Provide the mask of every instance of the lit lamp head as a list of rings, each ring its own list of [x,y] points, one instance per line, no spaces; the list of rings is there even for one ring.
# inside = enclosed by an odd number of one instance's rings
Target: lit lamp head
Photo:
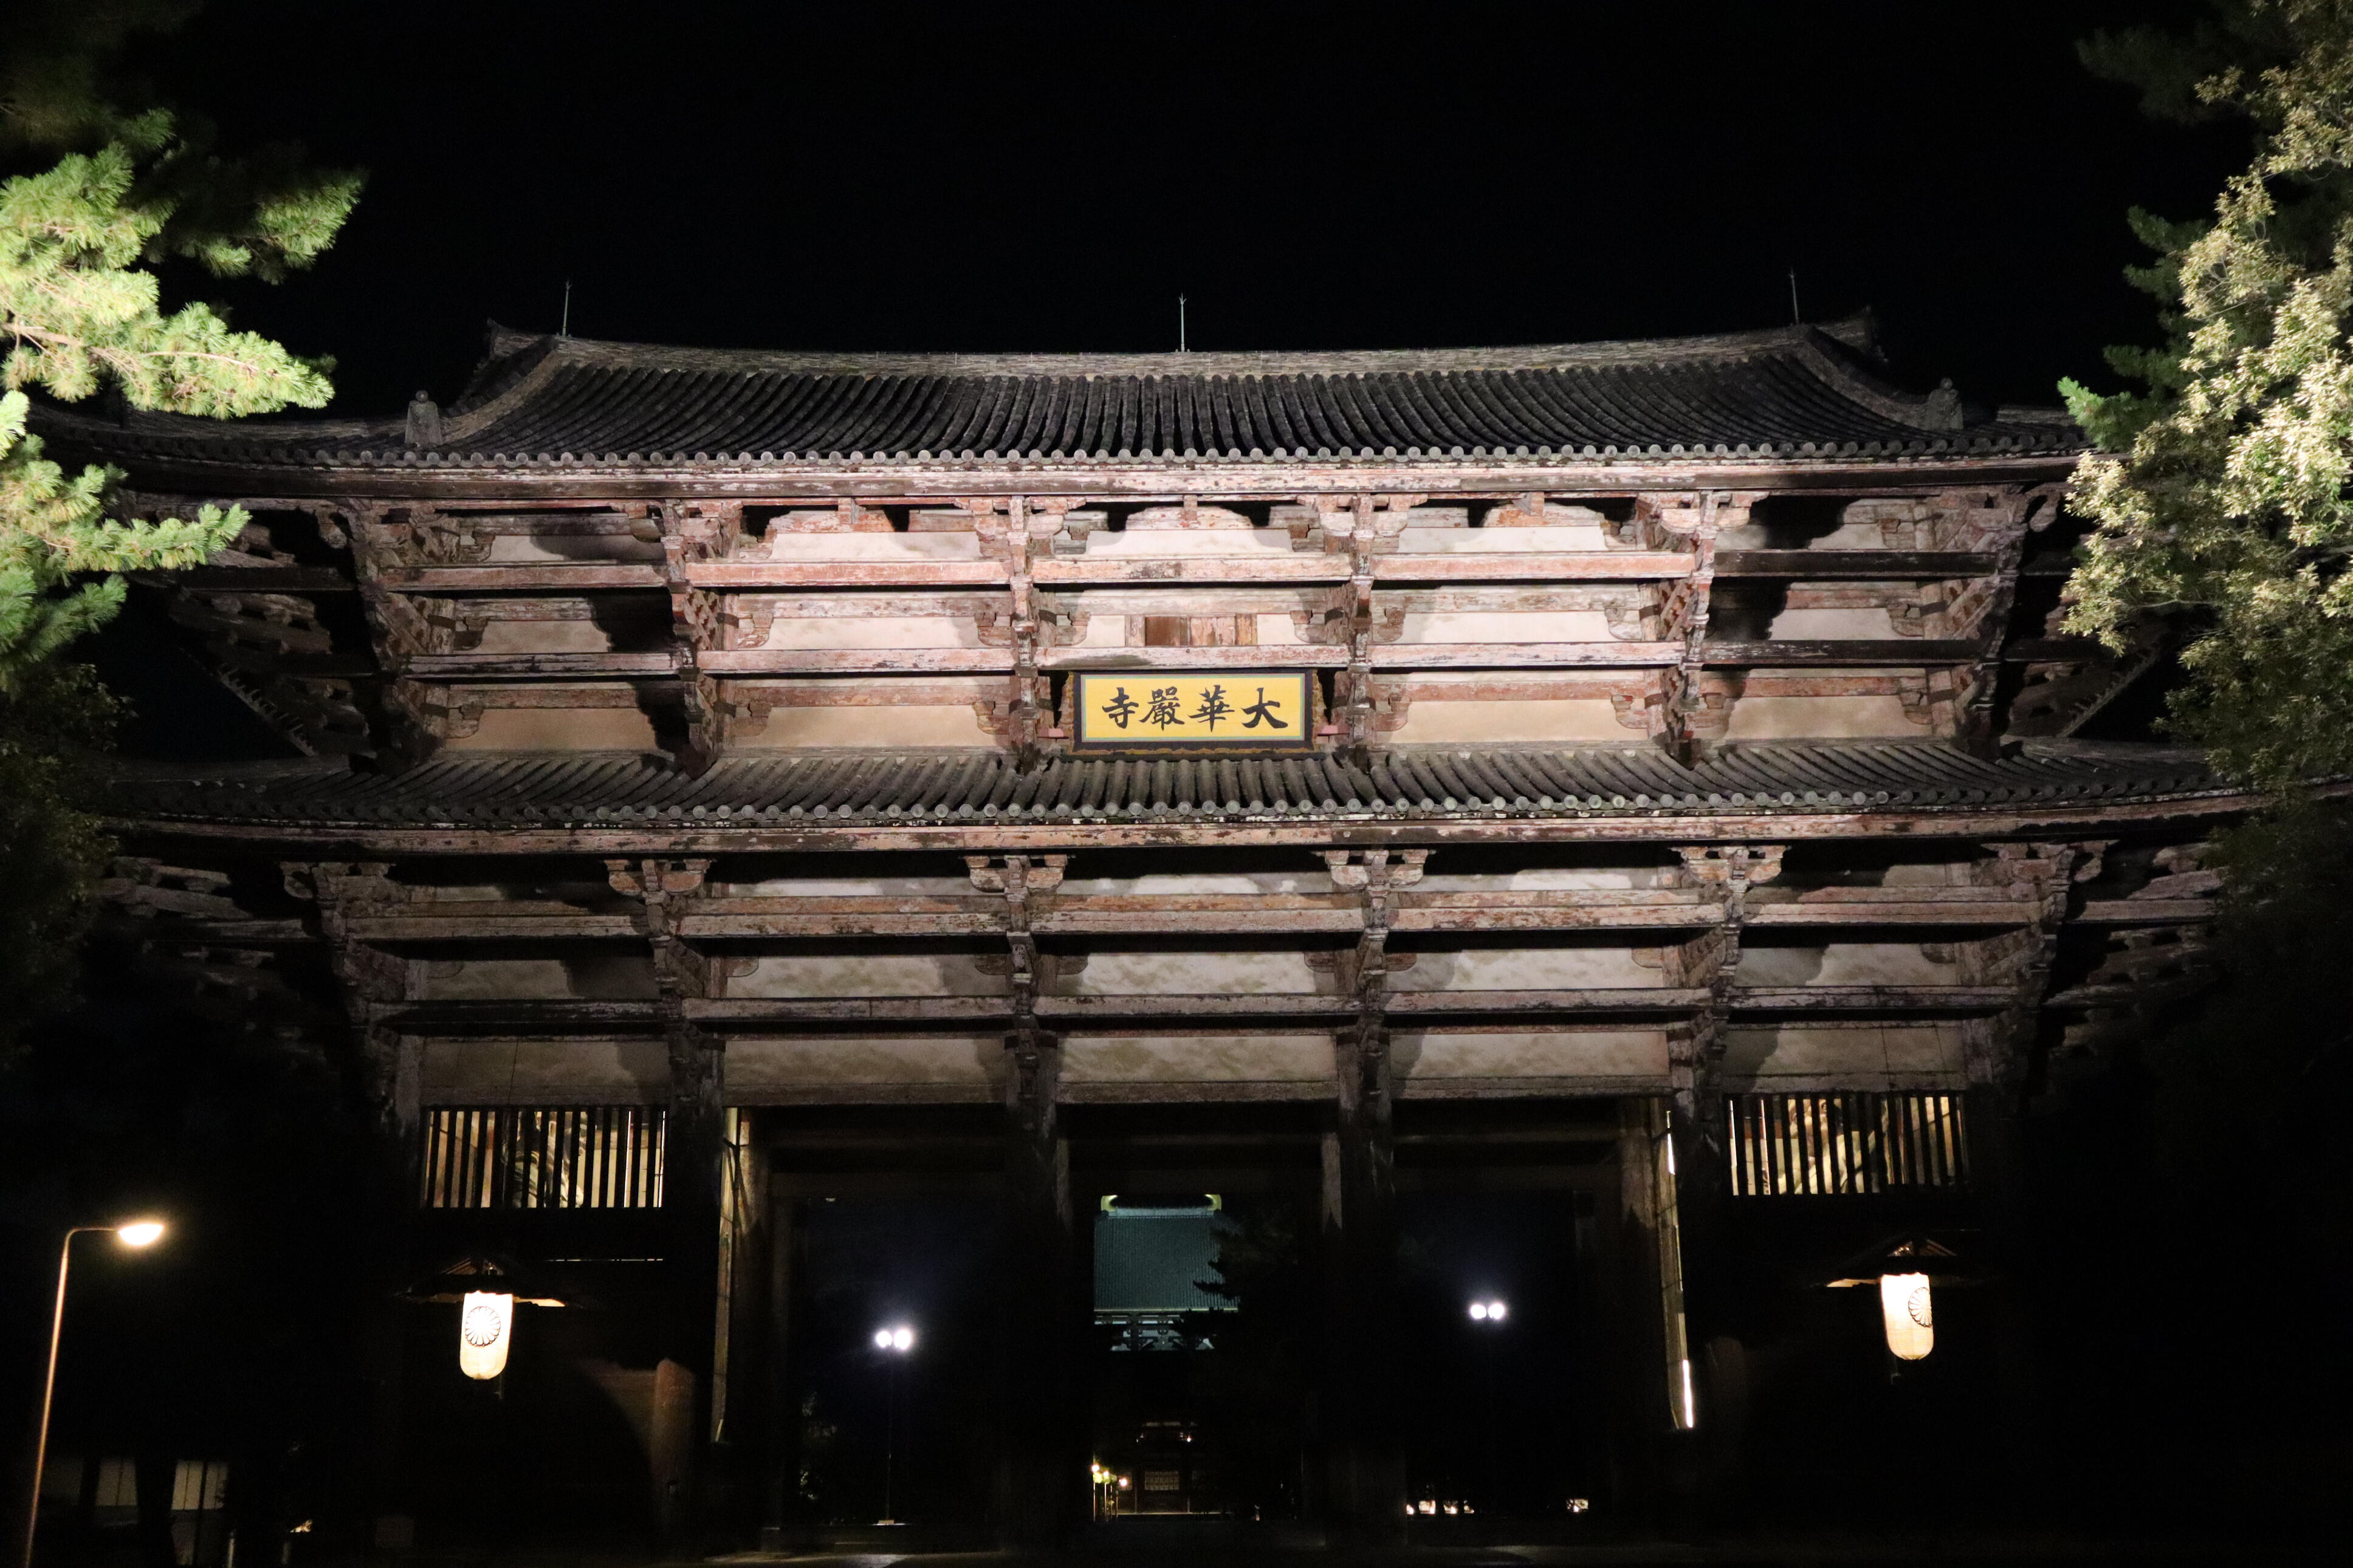
[[[1838,1277],[1826,1281],[1832,1288],[1867,1288],[1876,1284],[1881,1302],[1883,1331],[1889,1352],[1900,1361],[1919,1361],[1930,1355],[1935,1345],[1932,1281],[1941,1278],[1948,1284],[1966,1284],[1984,1277],[1965,1264],[1949,1247],[1934,1238],[1915,1235],[1880,1246],[1848,1261]]]
[[[1472,1321],[1489,1323],[1501,1323],[1508,1315],[1508,1305],[1498,1299],[1482,1301],[1474,1301],[1469,1305],[1468,1313]]]
[[[1884,1336],[1890,1352],[1900,1360],[1915,1361],[1926,1358],[1934,1349],[1932,1294],[1929,1276],[1924,1272],[1882,1274],[1879,1279]]]
[[[493,1292],[467,1292],[461,1300],[460,1318],[459,1365],[466,1377],[485,1381],[499,1377],[505,1368],[511,1344],[515,1298],[511,1294]]]
[[[877,1329],[873,1336],[873,1343],[878,1350],[903,1353],[911,1351],[915,1337],[912,1329],[904,1325],[892,1328]]]
[[[142,1248],[155,1243],[164,1235],[166,1227],[163,1221],[152,1219],[142,1219],[126,1223],[114,1228],[119,1240],[124,1246],[134,1248]]]

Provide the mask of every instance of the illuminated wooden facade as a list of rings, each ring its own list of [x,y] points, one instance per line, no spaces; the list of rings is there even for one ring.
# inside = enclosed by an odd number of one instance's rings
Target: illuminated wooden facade
[[[298,758],[126,779],[121,907],[204,961],[264,974],[323,957],[391,1128],[416,1161],[466,1107],[665,1107],[662,1203],[676,1308],[668,1462],[685,1474],[730,1356],[748,1488],[772,1483],[785,1437],[742,1412],[746,1365],[781,1389],[772,1255],[796,1194],[887,1167],[941,1128],[995,1138],[965,1173],[1001,1193],[1027,1291],[1008,1310],[1022,1365],[1055,1366],[1074,1212],[1148,1162],[1139,1127],[1233,1153],[1220,1129],[1275,1129],[1337,1240],[1336,1345],[1372,1355],[1398,1181],[1418,1180],[1415,1149],[1524,1137],[1588,1186],[1625,1238],[1629,1393],[1613,1431],[1671,1456],[1677,1422],[1708,1407],[1709,1255],[1752,1194],[2015,1182],[2014,1121],[2026,1095],[2197,974],[2204,834],[2244,805],[2183,752],[2077,736],[2160,652],[2116,657],[2052,631],[2070,528],[2057,503],[2080,439],[2060,416],[1891,387],[1859,323],[1665,342],[1436,353],[1087,356],[826,355],[653,349],[500,332],[469,392],[393,420],[237,425],[50,416],[50,441],[121,464],[144,511],[236,500],[256,519],[237,550],[151,591]],[[1300,746],[1080,746],[1082,675],[1153,681],[1298,678]],[[1048,1537],[1086,1500],[1056,1373],[1008,1394],[999,1520],[1011,1539]],[[1367,1388],[1335,1393],[1366,1435],[1329,1445],[1325,1516],[1375,1531],[1403,1497]],[[1654,1131],[1672,1128],[1677,1210],[1662,1214]],[[723,1228],[734,1329],[710,1334]],[[1863,1135],[1929,1103],[1952,1122]]]

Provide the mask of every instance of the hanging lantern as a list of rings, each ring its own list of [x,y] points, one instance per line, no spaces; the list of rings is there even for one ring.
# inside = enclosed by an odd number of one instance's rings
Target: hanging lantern
[[[1926,1357],[1934,1347],[1931,1285],[1927,1273],[1883,1274],[1879,1279],[1884,1333],[1889,1351],[1899,1359],[1914,1362]]]
[[[515,1298],[506,1293],[470,1292],[463,1296],[460,1313],[459,1368],[465,1375],[475,1380],[491,1380],[501,1374],[508,1360]]]

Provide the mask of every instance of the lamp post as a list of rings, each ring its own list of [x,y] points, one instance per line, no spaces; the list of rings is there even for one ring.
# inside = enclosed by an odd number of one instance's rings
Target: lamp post
[[[878,1329],[871,1337],[875,1348],[889,1356],[889,1381],[886,1385],[886,1459],[883,1516],[877,1524],[889,1525],[897,1524],[892,1507],[893,1472],[895,1458],[895,1415],[901,1369],[916,1339],[913,1330],[906,1325]]]
[[[1495,1337],[1493,1333],[1483,1336],[1486,1464],[1484,1472],[1488,1488],[1496,1486],[1497,1444],[1495,1415]],[[1491,1298],[1468,1304],[1469,1319],[1489,1330],[1499,1328],[1508,1317],[1508,1304],[1500,1299]],[[1493,1493],[1490,1492],[1482,1500],[1492,1509]]]
[[[61,1245],[53,1317],[34,1455],[30,1493],[26,1507],[23,1536],[16,1560],[21,1568],[30,1568],[45,1467],[47,1439],[67,1292],[72,1237],[87,1232],[113,1232],[122,1246],[135,1249],[148,1247],[162,1237],[166,1228],[162,1221],[141,1219],[111,1226],[83,1226],[69,1228]]]

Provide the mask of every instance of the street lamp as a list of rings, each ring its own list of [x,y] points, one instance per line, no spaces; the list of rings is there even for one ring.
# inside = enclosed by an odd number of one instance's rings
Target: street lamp
[[[25,1515],[24,1531],[17,1560],[22,1568],[30,1568],[46,1456],[46,1445],[66,1300],[72,1238],[86,1232],[113,1232],[121,1245],[133,1249],[144,1248],[163,1237],[166,1226],[160,1220],[144,1218],[111,1226],[84,1226],[69,1228],[62,1242],[49,1346],[33,1462],[32,1484]]]
[[[1486,1478],[1489,1485],[1493,1485],[1497,1464],[1495,1406],[1495,1340],[1487,1336],[1484,1340],[1484,1425],[1487,1453]],[[1508,1317],[1508,1304],[1500,1299],[1490,1298],[1470,1302],[1467,1310],[1472,1321],[1492,1328],[1501,1325]],[[1454,1512],[1453,1505],[1449,1504],[1446,1512]]]
[[[886,1466],[883,1517],[876,1521],[882,1525],[897,1524],[892,1509],[893,1474],[895,1460],[895,1419],[901,1369],[916,1339],[912,1328],[902,1324],[877,1329],[871,1338],[875,1348],[892,1356],[890,1380],[886,1387]]]

